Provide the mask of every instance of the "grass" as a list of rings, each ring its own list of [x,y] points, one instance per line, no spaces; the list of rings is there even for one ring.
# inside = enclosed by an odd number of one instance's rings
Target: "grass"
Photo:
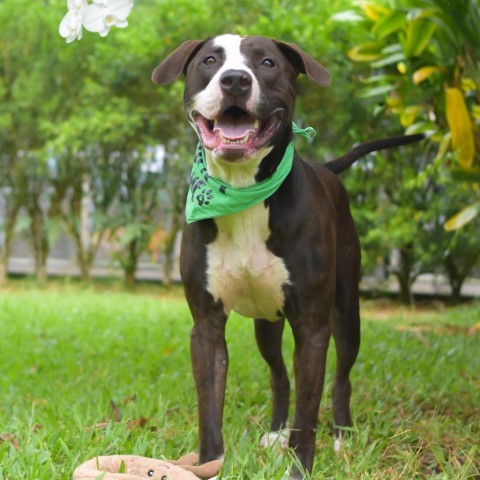
[[[174,458],[197,448],[196,403],[189,362],[188,342],[191,319],[180,291],[169,294],[154,286],[135,294],[108,288],[81,288],[74,284],[40,290],[30,284],[21,283],[0,292],[0,480],[70,479],[75,466],[99,454],[127,453]],[[439,310],[434,308],[401,309],[384,302],[365,302],[363,306],[363,341],[361,353],[353,372],[353,409],[355,426],[340,455],[335,455],[332,448],[330,395],[334,363],[334,349],[330,348],[328,372],[317,437],[317,451],[313,479],[457,479],[480,478],[480,333],[474,327],[480,321],[480,304]],[[230,359],[224,426],[227,457],[220,479],[280,479],[292,460],[290,455],[258,448],[258,440],[268,426],[270,410],[267,369],[256,350],[251,321],[235,316],[227,324]],[[293,348],[289,331],[284,346],[289,366]]]

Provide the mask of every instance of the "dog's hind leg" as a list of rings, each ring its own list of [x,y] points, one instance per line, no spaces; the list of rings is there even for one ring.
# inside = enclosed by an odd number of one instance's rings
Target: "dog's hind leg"
[[[351,385],[349,377],[350,371],[354,364],[358,353],[360,342],[360,333],[358,309],[353,305],[340,307],[335,315],[339,317],[332,327],[332,333],[334,338],[337,355],[337,363],[332,395],[335,430],[335,440],[334,447],[335,451],[339,451],[341,446],[342,427],[348,427],[352,425],[350,409]]]
[[[358,283],[359,277],[359,248],[354,231],[344,232],[350,240],[343,245],[339,246],[339,251],[337,256],[336,309],[331,318],[331,330],[335,343],[337,358],[337,363],[332,395],[335,430],[335,437],[334,448],[337,452],[341,446],[342,427],[348,427],[352,425],[350,408],[351,385],[349,376],[358,354],[360,343],[360,327]]]
[[[276,322],[272,322],[262,319],[257,319],[255,322],[255,332],[257,344],[261,354],[264,359],[270,367],[270,384],[272,393],[273,407],[272,421],[269,434],[263,436],[261,442],[261,446],[267,446],[277,441],[285,448],[288,444],[288,433],[280,431],[286,428],[287,424],[290,388],[288,376],[282,354],[282,336],[285,322],[284,318]]]

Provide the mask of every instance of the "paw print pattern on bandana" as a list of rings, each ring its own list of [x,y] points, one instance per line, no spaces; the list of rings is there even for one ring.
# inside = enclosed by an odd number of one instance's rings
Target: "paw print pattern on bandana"
[[[208,188],[208,184],[207,184],[209,177],[205,163],[203,153],[203,148],[199,145],[197,149],[194,162],[198,167],[197,173],[195,176],[192,171],[190,190],[191,194],[191,200],[201,207],[205,205],[209,205],[214,196],[212,190]]]
[[[195,196],[196,200],[199,206],[208,205],[210,205],[209,204],[213,197],[213,192],[211,189],[207,190],[208,189],[202,189],[202,191]]]

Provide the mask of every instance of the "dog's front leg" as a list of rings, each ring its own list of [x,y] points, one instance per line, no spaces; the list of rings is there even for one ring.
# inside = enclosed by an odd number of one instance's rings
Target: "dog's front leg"
[[[224,452],[223,440],[221,430],[222,424],[226,377],[228,365],[228,355],[225,338],[226,315],[222,312],[216,312],[206,317],[202,316],[193,319],[195,323],[191,335],[191,358],[198,399],[200,450],[200,462],[202,463],[221,458]]]
[[[295,340],[294,369],[296,384],[296,404],[294,421],[288,445],[294,450],[304,472],[311,472],[313,463],[319,409],[324,383],[326,359],[330,335],[330,330],[327,322],[304,321],[298,322],[291,322]],[[304,478],[302,473],[298,467],[294,465],[291,476],[292,479],[300,479]]]

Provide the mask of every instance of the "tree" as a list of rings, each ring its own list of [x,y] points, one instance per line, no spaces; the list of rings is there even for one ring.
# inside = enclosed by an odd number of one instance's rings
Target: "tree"
[[[41,154],[36,155],[35,152],[18,152],[16,169],[14,173],[19,203],[27,212],[29,219],[28,225],[30,233],[29,238],[34,258],[35,272],[38,283],[44,285],[47,279],[47,261],[50,247],[58,233],[58,212],[64,197],[64,190],[54,190],[51,186],[51,164],[42,158]]]
[[[116,213],[112,228],[111,240],[115,238],[119,247],[115,255],[125,273],[125,282],[128,287],[133,286],[139,258],[146,249],[155,228],[157,208],[159,204],[158,172],[150,170],[145,161],[144,152],[133,151],[135,152],[123,152],[116,156],[115,160],[121,180],[120,187],[112,210]]]
[[[17,221],[21,207],[21,197],[18,182],[15,181],[16,177],[16,158],[8,155],[0,155],[0,286],[5,285],[8,280],[8,263],[13,239],[16,232]]]
[[[389,7],[365,2],[361,13],[351,12],[367,26],[371,37],[369,41],[355,46],[349,52],[349,57],[354,61],[367,63],[369,69],[364,96],[376,100],[375,108],[377,113],[381,111],[388,116],[397,117],[407,132],[427,131],[432,142],[437,145],[439,155],[443,156],[450,166],[478,174],[480,161],[480,81],[479,77],[480,61],[480,8],[475,0],[411,0],[407,2],[392,1]],[[467,211],[448,224],[447,228],[461,227],[467,219],[472,219],[480,210],[478,192],[472,191],[472,196],[477,198]],[[449,149],[454,152],[455,156],[446,156]],[[378,103],[383,97],[383,105]]]
[[[414,145],[397,150],[389,150],[373,155],[365,161],[358,163],[345,180],[350,193],[352,210],[362,239],[363,268],[369,270],[381,264],[398,279],[400,298],[405,304],[412,301],[411,288],[418,275],[432,269],[438,262],[442,263],[443,259],[433,239],[437,232],[439,195],[440,185],[434,181],[435,175],[432,170],[428,174],[422,173],[430,160],[428,152],[418,153],[418,146]]]
[[[69,92],[68,87],[63,90],[58,88],[62,81],[62,58],[55,55],[53,51],[50,32],[58,28],[54,10],[49,9],[40,4],[20,6],[18,2],[7,1],[0,4],[0,16],[2,51],[0,62],[0,149],[8,177],[4,179],[13,195],[11,202],[10,214],[6,217],[9,233],[14,231],[14,221],[19,208],[24,207],[29,216],[30,239],[35,259],[36,274],[39,281],[44,283],[46,276],[46,263],[49,247],[49,239],[60,199],[56,197],[49,183],[49,151],[45,148],[49,133],[44,128],[47,117],[52,122],[64,115],[68,105]],[[22,35],[18,35],[20,23],[22,27]]]
[[[474,1],[412,0],[408,2],[390,2],[388,6],[364,2],[361,10],[344,12],[336,20],[354,22],[365,26],[370,38],[348,50],[349,57],[360,64],[359,77],[365,86],[361,94],[370,105],[373,112],[387,128],[398,123],[409,133],[426,132],[429,137],[427,149],[409,160],[419,167],[408,173],[410,167],[403,162],[403,169],[393,179],[399,203],[390,195],[385,196],[386,205],[402,207],[406,214],[400,222],[395,222],[396,214],[389,213],[389,229],[383,229],[389,239],[394,231],[404,245],[396,245],[399,250],[399,267],[396,271],[404,301],[409,297],[408,288],[418,272],[426,268],[435,269],[430,260],[443,263],[444,258],[452,260],[453,250],[449,250],[444,240],[451,237],[437,227],[437,223],[446,221],[445,212],[451,212],[452,205],[462,208],[451,192],[459,192],[452,175],[442,175],[445,168],[477,169],[480,149],[478,126],[471,120],[476,117],[480,99],[479,85],[472,79],[477,78],[480,59],[480,16],[478,7]],[[475,202],[444,225],[450,230],[459,227],[475,216],[479,203]],[[428,204],[427,211],[418,202],[418,197],[406,182],[409,175],[413,175],[417,189],[423,184],[421,195]],[[394,165],[383,165],[382,172],[398,170],[397,160]],[[463,263],[473,265],[477,256],[474,246],[470,251],[472,261]],[[437,195],[447,196],[451,201],[448,209]],[[384,186],[372,195],[383,200]],[[470,187],[470,195],[478,198],[478,191]],[[436,212],[437,218],[429,218],[428,212]],[[418,223],[417,228],[411,224],[412,220]]]

